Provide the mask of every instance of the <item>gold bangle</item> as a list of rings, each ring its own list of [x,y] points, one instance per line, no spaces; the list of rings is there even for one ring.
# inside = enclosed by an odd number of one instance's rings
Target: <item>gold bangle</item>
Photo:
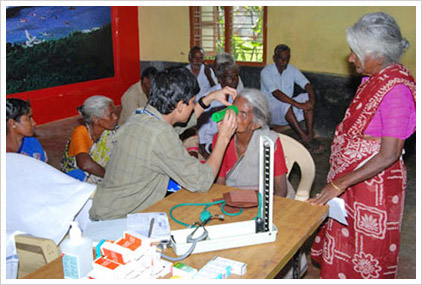
[[[333,181],[330,182],[330,183],[332,187],[336,189],[338,191],[342,193],[344,190],[343,190],[339,187],[333,183]]]

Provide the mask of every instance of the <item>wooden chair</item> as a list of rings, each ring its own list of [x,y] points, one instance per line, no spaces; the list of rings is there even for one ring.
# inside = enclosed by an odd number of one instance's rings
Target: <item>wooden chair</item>
[[[16,235],[15,240],[16,248],[19,261],[18,274],[18,278],[23,278],[28,274],[48,263],[61,256],[61,252],[58,246],[50,239],[40,238],[28,235]]]
[[[315,177],[315,164],[313,158],[309,152],[302,144],[291,137],[284,134],[279,134],[285,157],[286,163],[287,169],[288,167],[287,178],[288,178],[295,163],[299,166],[300,170],[301,178],[296,190],[296,194],[295,199],[297,200],[304,201],[308,199],[310,195],[311,188]]]

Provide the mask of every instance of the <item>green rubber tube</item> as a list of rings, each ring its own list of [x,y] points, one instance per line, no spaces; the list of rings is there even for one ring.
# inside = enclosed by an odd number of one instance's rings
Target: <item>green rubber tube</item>
[[[229,109],[233,110],[236,114],[237,116],[238,114],[238,110],[237,106],[233,105],[229,105],[231,106],[226,106],[228,107],[220,111],[216,112],[212,114],[212,120],[217,123],[221,121],[224,117],[227,110]]]

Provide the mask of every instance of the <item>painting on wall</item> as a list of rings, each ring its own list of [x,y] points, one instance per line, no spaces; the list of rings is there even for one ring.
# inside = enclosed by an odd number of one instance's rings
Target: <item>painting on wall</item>
[[[105,78],[114,77],[113,44],[111,18],[111,7],[71,6],[11,6],[6,8],[6,93],[11,94]]]

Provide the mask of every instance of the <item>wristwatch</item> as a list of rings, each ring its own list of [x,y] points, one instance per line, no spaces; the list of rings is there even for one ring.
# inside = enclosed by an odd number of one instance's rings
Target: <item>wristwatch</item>
[[[198,101],[199,105],[204,109],[206,109],[210,107],[210,105],[205,105],[204,101],[203,103],[203,98],[205,97],[201,97]]]

